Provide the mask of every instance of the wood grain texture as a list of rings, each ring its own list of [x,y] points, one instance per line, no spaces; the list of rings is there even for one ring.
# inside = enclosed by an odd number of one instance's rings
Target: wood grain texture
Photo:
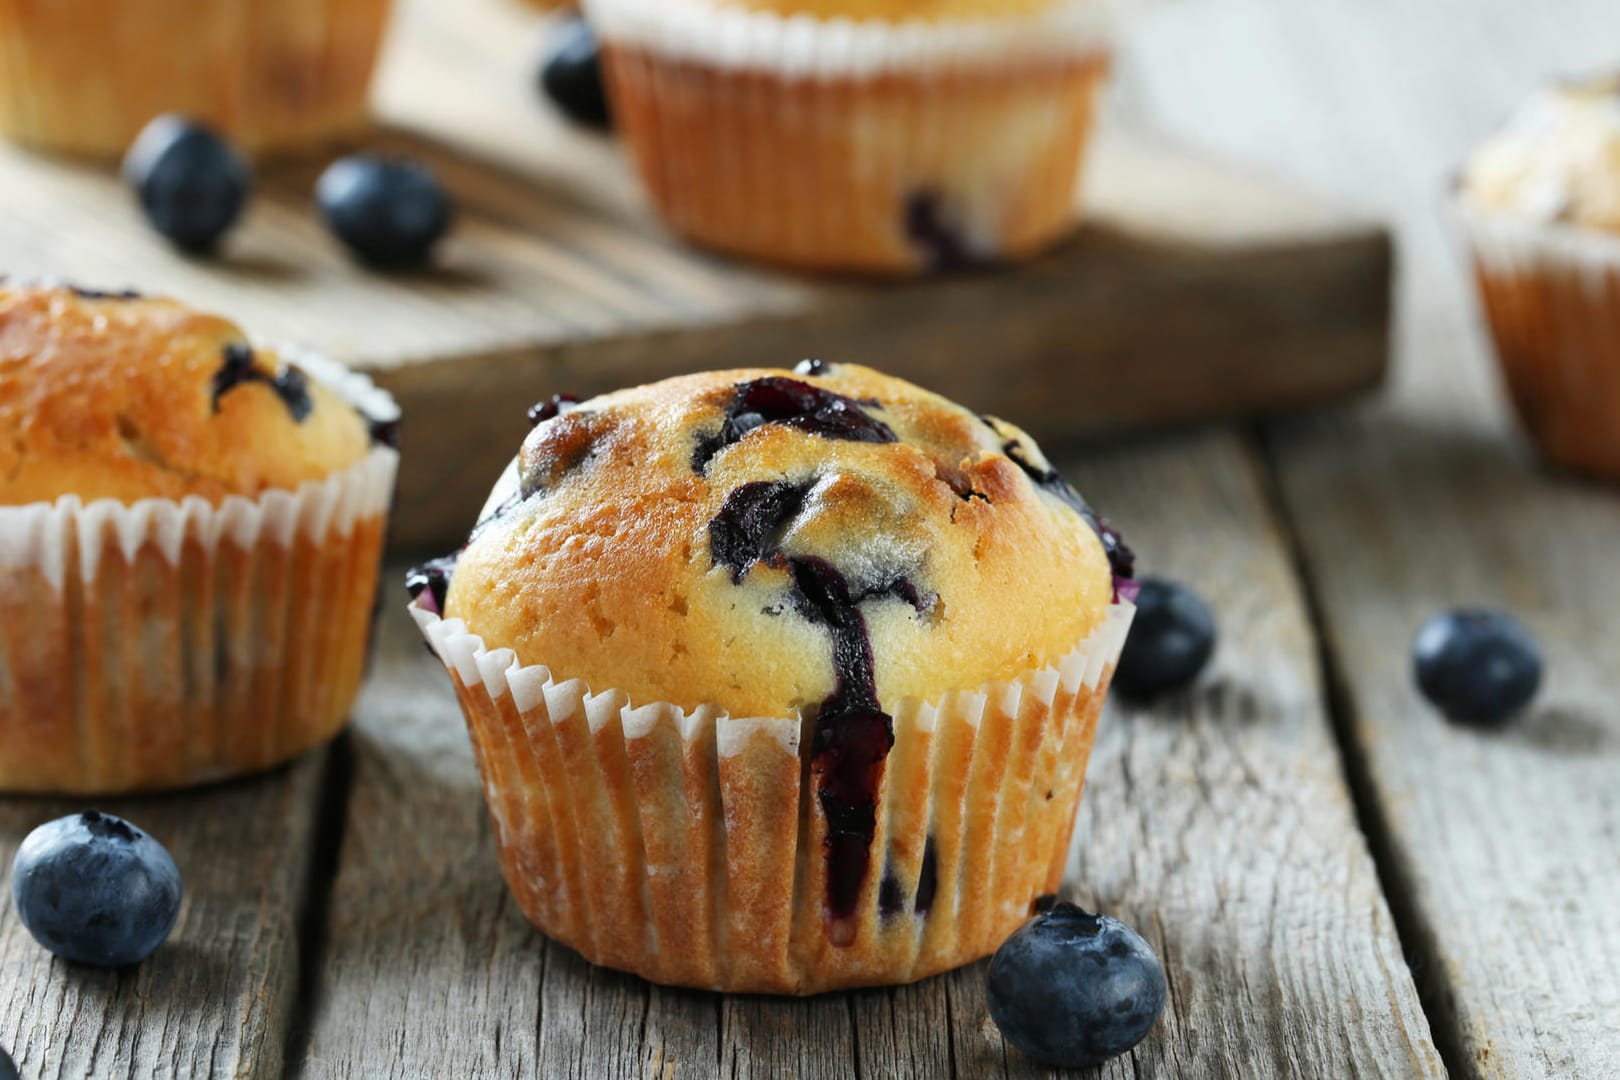
[[[1536,84],[1549,76],[1612,67],[1620,10],[1603,0],[1570,0],[1553,11],[1503,3],[1470,8],[1331,0],[1306,6],[1272,0],[1196,0],[1159,6],[1140,34],[1132,85],[1142,108],[1178,129],[1359,197],[1398,223],[1407,273],[1402,284],[1397,390],[1386,402],[1345,416],[1276,425],[1268,435],[1337,669],[1347,738],[1406,937],[1415,951],[1438,1039],[1458,1077],[1620,1077],[1620,785],[1620,716],[1612,689],[1620,651],[1613,628],[1620,587],[1612,562],[1620,540],[1620,502],[1613,488],[1570,482],[1542,471],[1511,432],[1465,267],[1438,209],[1446,178],[1459,160]],[[1413,689],[1407,648],[1425,618],[1449,605],[1501,606],[1528,622],[1547,650],[1549,680],[1530,715],[1499,734],[1482,734],[1448,725]],[[1219,22],[1224,50],[1202,49],[1204,35]]]
[[[1072,240],[1031,266],[902,285],[809,279],[729,262],[678,245],[652,220],[614,142],[568,128],[533,87],[541,24],[509,0],[407,0],[396,23],[377,91],[380,127],[368,147],[424,159],[440,173],[459,203],[458,225],[433,272],[386,276],[357,269],[319,223],[309,195],[322,160],[268,166],[254,206],[218,261],[177,256],[140,222],[130,195],[110,173],[0,148],[0,270],[163,291],[235,316],[265,338],[302,341],[378,373],[407,409],[406,442],[396,539],[404,548],[455,543],[478,508],[465,485],[446,483],[446,469],[492,470],[492,448],[513,445],[526,405],[559,390],[589,394],[699,368],[792,363],[806,354],[873,363],[1022,421],[1034,434],[1049,437],[1284,408],[1340,397],[1376,382],[1386,359],[1391,251],[1381,226],[1271,176],[1121,129],[1103,133],[1093,158],[1087,200],[1093,218]]]
[[[109,972],[54,960],[22,927],[10,902],[10,866],[17,847],[30,829],[52,818],[84,809],[87,803],[50,800],[0,800],[0,1012],[0,1045],[9,1049],[27,1080],[75,1080],[86,1077],[179,1078],[281,1076],[284,1040],[298,1006],[299,936],[326,752],[322,751],[291,767],[260,778],[189,794],[96,803],[100,808],[125,816],[167,845],[182,871],[184,893],[180,918],[169,942],[140,967]]]
[[[1171,1011],[1152,1039],[1104,1075],[1167,1077],[1442,1076],[1342,779],[1314,668],[1314,648],[1280,535],[1269,519],[1256,458],[1237,437],[1210,433],[1087,460],[1072,473],[1127,529],[1148,562],[1197,581],[1218,607],[1227,637],[1212,675],[1198,690],[1149,710],[1112,709],[1093,760],[1070,891],[1142,928],[1166,962],[1173,990]],[[471,754],[446,679],[400,610],[385,615],[375,678],[360,708],[349,832],[344,840],[305,1076],[339,1076],[363,1063],[371,1075],[411,1076],[441,1065],[459,1075],[841,1077],[959,1077],[1044,1075],[1000,1040],[984,1009],[984,964],[916,985],[795,1001],[663,990],[589,965],[522,924],[499,879]]]

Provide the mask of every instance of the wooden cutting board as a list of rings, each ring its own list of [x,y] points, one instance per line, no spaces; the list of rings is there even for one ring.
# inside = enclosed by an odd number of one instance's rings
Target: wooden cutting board
[[[807,278],[712,257],[672,240],[649,214],[616,143],[571,129],[535,92],[535,72],[547,24],[510,0],[404,0],[376,88],[380,126],[365,144],[428,160],[455,193],[460,218],[433,272],[385,277],[354,267],[317,222],[309,193],[321,159],[270,165],[250,214],[216,260],[179,257],[145,228],[111,169],[35,156],[0,145],[0,270],[171,293],[237,317],[259,336],[305,342],[370,371],[399,397],[406,412],[405,456],[394,542],[398,548],[449,546],[459,539],[525,429],[526,405],[561,389],[586,394],[709,366],[790,365],[807,354],[880,366],[1057,440],[1140,425],[1289,408],[1328,400],[1374,384],[1386,367],[1392,250],[1384,228],[1281,181],[1138,134],[1105,129],[1095,150],[1084,199],[1090,216],[1071,241],[1032,265],[899,284]]]

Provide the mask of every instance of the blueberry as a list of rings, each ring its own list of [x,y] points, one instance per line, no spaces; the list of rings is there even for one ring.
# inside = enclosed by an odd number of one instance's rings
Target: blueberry
[[[1143,578],[1136,601],[1137,612],[1114,675],[1113,686],[1126,697],[1142,699],[1190,684],[1207,664],[1214,650],[1217,634],[1214,616],[1200,597],[1186,586],[1160,577]]]
[[[1544,663],[1536,641],[1520,623],[1504,613],[1478,610],[1459,610],[1436,615],[1420,629],[1413,647],[1414,675],[1423,694],[1444,714],[1455,721],[1485,725],[1501,724],[1528,705],[1539,689]]]
[[[240,216],[252,187],[252,169],[248,162],[213,129],[170,113],[152,120],[137,137],[122,162],[124,179],[136,190],[142,210],[152,227],[182,250],[195,253],[211,251]]]
[[[1089,1067],[1126,1052],[1142,1040],[1153,1027],[1163,1009],[1167,985],[1161,964],[1147,943],[1129,927],[1110,917],[1091,914],[1070,903],[1059,903],[1019,928],[996,952],[988,972],[988,999],[990,1014],[1008,1042],[1039,1062],[1064,1067]]]
[[[69,961],[103,967],[119,967],[143,962],[167,939],[178,915],[181,893],[180,874],[172,857],[161,844],[125,820],[92,810],[51,821],[30,833],[18,850],[13,867],[13,898],[21,921],[45,949]]]
[[[541,71],[541,87],[564,115],[577,124],[599,129],[612,127],[612,118],[604,86],[598,42],[592,29],[584,19],[575,17],[563,23],[553,38]]]
[[[404,267],[422,264],[450,224],[451,202],[432,172],[412,162],[357,155],[339,159],[325,170],[316,184],[316,199],[330,228],[358,259],[378,267]]]
[[[12,1059],[4,1050],[0,1048],[0,1080],[20,1080],[20,1075]]]

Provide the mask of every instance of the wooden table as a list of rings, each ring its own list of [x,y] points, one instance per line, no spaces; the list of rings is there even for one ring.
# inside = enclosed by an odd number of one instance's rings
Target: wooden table
[[[1138,8],[1119,104],[1182,135],[1272,164],[1359,201],[1398,224],[1403,264],[1395,389],[1360,409],[1251,426],[1210,428],[1068,456],[1072,478],[1128,532],[1148,567],[1196,582],[1218,611],[1224,637],[1213,668],[1195,690],[1148,709],[1110,708],[1090,772],[1068,892],[1139,927],[1163,957],[1172,993],[1163,1025],[1131,1055],[1099,1072],[1109,1077],[1617,1077],[1620,1063],[1620,712],[1609,686],[1619,669],[1620,495],[1540,472],[1507,425],[1472,297],[1440,211],[1443,180],[1455,160],[1540,76],[1613,62],[1620,15],[1612,0],[1415,4],[1389,0],[1162,0]],[[0,914],[0,1039],[30,1076],[515,1076],[1030,1076],[1040,1072],[1002,1044],[984,1011],[982,965],[909,987],[790,1002],[670,991],[597,969],[529,929],[502,890],[468,746],[447,685],[399,611],[390,609],[354,731],[334,747],[276,775],[189,796],[116,805],[169,842],[187,874],[188,897],[174,941],[139,970],[100,974],[50,962],[6,910]],[[1414,694],[1408,670],[1408,642],[1428,613],[1457,602],[1507,606],[1536,630],[1552,663],[1535,712],[1510,730],[1488,736],[1446,725]],[[42,801],[0,802],[0,859],[34,823],[73,807]]]

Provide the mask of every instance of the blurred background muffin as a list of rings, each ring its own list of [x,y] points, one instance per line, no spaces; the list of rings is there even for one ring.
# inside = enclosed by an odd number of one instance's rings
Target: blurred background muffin
[[[1102,0],[933,0],[868,3],[834,0],[586,0],[585,10],[601,36],[614,110],[653,203],[674,230],[697,242],[734,253],[811,269],[903,273],[1028,256],[1065,234],[1074,221],[1077,178],[1109,57],[1108,12]]]
[[[0,286],[0,666],[0,791],[111,793],[177,787],[267,768],[325,741],[341,728],[361,681],[395,465],[393,402],[364,379],[320,358],[252,346],[231,322],[170,301],[58,287]]]
[[[1587,472],[1620,479],[1620,75],[1590,80],[1552,84],[1523,104],[1503,130],[1484,143],[1469,159],[1457,185],[1459,210],[1470,241],[1481,296],[1510,396],[1526,429],[1552,462]]]
[[[364,126],[370,78],[390,7],[390,0],[119,0],[0,0],[0,132],[18,141],[51,150],[105,157],[120,155],[147,121],[164,112],[180,113],[218,128],[250,152],[260,153],[316,143]]]

